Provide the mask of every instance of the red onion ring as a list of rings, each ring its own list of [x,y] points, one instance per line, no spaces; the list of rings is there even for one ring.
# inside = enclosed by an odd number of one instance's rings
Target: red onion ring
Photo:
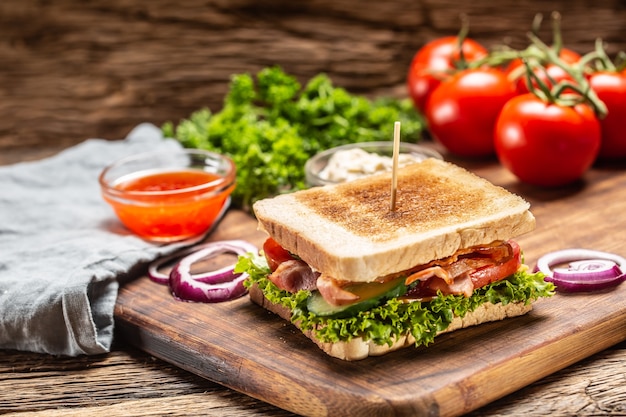
[[[165,274],[158,271],[162,266],[172,262],[172,261],[181,259],[181,258],[198,250],[206,245],[199,245],[193,247],[187,248],[183,250],[172,255],[160,258],[150,263],[147,274],[150,279],[155,282],[159,284],[165,285],[169,285],[169,274]]]
[[[184,301],[211,303],[225,301],[237,298],[245,294],[247,290],[243,284],[248,274],[237,274],[233,273],[234,265],[228,266],[215,271],[199,274],[191,274],[191,267],[194,263],[206,258],[225,253],[233,253],[237,255],[242,255],[248,252],[254,252],[258,250],[253,244],[240,240],[215,242],[206,245],[201,249],[183,258],[175,265],[170,274],[169,281],[170,290],[175,298]]]
[[[248,252],[258,252],[257,247],[243,240],[232,240],[212,242],[188,248],[177,254],[162,258],[151,263],[148,270],[148,277],[155,282],[168,285],[174,297],[182,301],[205,302],[219,302],[237,298],[245,294],[248,290],[242,285],[248,274],[237,274],[233,273],[234,265],[226,266],[214,271],[192,274],[190,266],[201,260],[214,257],[221,254],[230,253],[237,255],[242,255]],[[161,266],[179,258],[181,259],[173,266],[169,276],[158,271]]]
[[[215,284],[209,284],[202,282],[191,280],[185,280],[178,274],[173,273],[172,276],[171,290],[174,297],[181,301],[208,303],[214,303],[226,301],[238,298],[247,293],[247,288],[242,284],[247,278],[247,274],[243,274],[233,275],[234,279],[232,281]]]
[[[626,259],[618,255],[605,252],[583,249],[567,249],[549,253],[539,258],[535,269],[544,273],[546,281],[553,282],[559,291],[572,292],[593,291],[616,286],[626,278]],[[569,262],[569,267],[551,269],[553,265],[561,264]]]

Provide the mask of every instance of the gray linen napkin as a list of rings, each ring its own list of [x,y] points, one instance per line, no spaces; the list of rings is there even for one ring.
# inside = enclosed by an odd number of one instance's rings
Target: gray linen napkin
[[[110,350],[113,337],[114,320],[113,313],[120,280],[150,261],[180,248],[184,243],[161,245],[148,243],[127,231],[118,221],[112,209],[102,199],[97,178],[104,166],[122,157],[148,150],[181,148],[175,140],[163,138],[159,129],[151,124],[142,124],[135,128],[125,140],[110,141],[99,139],[90,139],[55,156],[39,161],[22,163],[0,168],[0,349],[12,349],[62,355],[100,354]]]

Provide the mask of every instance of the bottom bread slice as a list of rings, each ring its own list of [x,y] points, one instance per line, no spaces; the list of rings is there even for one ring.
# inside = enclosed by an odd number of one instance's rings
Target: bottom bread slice
[[[311,330],[302,332],[328,355],[344,360],[351,361],[364,359],[370,356],[379,356],[415,344],[415,339],[410,333],[400,337],[391,345],[379,345],[370,340],[365,340],[360,337],[356,337],[347,342],[324,342],[317,339]],[[448,328],[438,333],[439,334],[451,332],[460,329],[485,323],[523,315],[531,311],[532,305],[521,302],[504,305],[500,303],[496,304],[486,302],[473,311],[468,313],[463,317],[454,317]],[[281,305],[273,303],[267,300],[257,285],[253,284],[249,290],[250,299],[261,307],[274,313],[290,322],[291,310]]]

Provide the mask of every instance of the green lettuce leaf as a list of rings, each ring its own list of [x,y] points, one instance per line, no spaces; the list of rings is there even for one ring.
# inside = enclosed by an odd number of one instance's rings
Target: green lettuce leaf
[[[486,302],[507,304],[514,302],[522,302],[527,304],[541,297],[551,297],[554,293],[554,285],[544,280],[543,273],[531,273],[526,269],[522,269],[507,279],[486,286],[475,291],[471,298],[460,295],[441,295],[428,302],[419,302],[405,303],[395,299],[386,300],[380,305],[347,318],[320,317],[308,311],[305,302],[312,292],[303,290],[295,294],[277,288],[266,276],[271,272],[264,257],[257,254],[249,254],[240,257],[235,268],[235,272],[246,272],[250,275],[244,284],[249,288],[254,282],[258,285],[270,302],[285,306],[292,311],[291,321],[298,324],[303,330],[313,330],[317,338],[324,342],[348,341],[356,337],[362,337],[379,345],[392,345],[395,338],[410,332],[416,340],[416,345],[427,345],[433,342],[437,333],[446,329],[455,316],[462,317]]]

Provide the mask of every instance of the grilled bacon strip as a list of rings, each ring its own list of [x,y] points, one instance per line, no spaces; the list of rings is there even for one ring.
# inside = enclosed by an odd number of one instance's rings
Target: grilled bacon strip
[[[405,283],[408,287],[416,283],[403,298],[408,299],[425,299],[436,295],[439,291],[445,295],[458,295],[471,296],[475,289],[505,278],[516,272],[521,264],[520,247],[513,241],[498,241],[488,245],[463,249],[449,257],[381,278],[381,282],[403,275],[407,275]],[[279,262],[269,279],[281,289],[294,293],[300,290],[319,290],[322,295],[331,305],[342,305],[356,301],[359,297],[343,288],[351,282],[343,282],[315,271],[302,260],[293,258]],[[272,265],[276,265],[276,259],[271,257]]]
[[[276,286],[283,290],[293,293],[303,290],[315,290],[317,287],[317,281],[320,274],[312,270],[309,265],[300,260],[292,259],[280,263],[275,270],[268,277]]]

